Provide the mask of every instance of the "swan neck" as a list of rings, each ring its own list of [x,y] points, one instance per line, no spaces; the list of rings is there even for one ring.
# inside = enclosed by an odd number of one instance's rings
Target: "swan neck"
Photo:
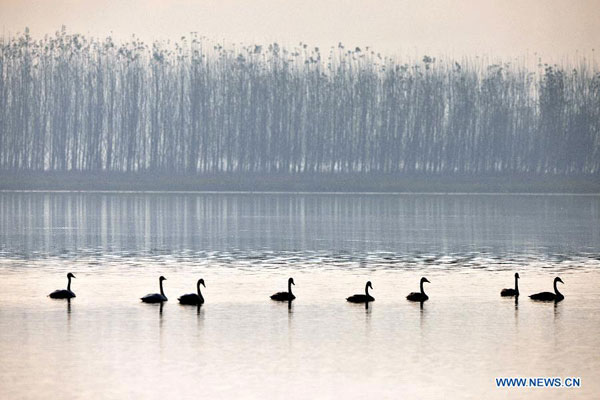
[[[515,290],[518,294],[519,293],[518,284],[518,279],[519,278],[515,277]]]
[[[161,279],[159,283],[160,287],[160,292],[163,297],[166,295],[164,295],[163,286],[163,282]]]
[[[369,288],[368,283],[365,287],[365,293],[368,298],[369,296]]]
[[[199,286],[201,286],[200,282],[197,282],[197,292],[199,297],[201,298],[202,296],[201,291],[201,287]]]
[[[558,289],[557,285],[557,281],[554,281],[554,291],[556,295],[560,295],[561,294]]]
[[[291,296],[292,292],[292,284],[289,280],[288,282],[288,292]]]
[[[70,291],[71,279],[70,275],[68,278],[68,282],[67,291]]]
[[[420,292],[423,294],[425,294],[424,289],[424,281],[421,281],[420,284]]]

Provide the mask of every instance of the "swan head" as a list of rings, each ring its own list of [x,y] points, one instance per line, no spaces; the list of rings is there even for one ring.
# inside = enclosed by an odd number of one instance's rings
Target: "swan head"
[[[67,275],[67,278],[76,278],[70,271]]]
[[[514,273],[516,274],[514,275],[516,279],[520,279],[520,277],[518,273]]]
[[[293,278],[290,277],[288,280],[288,284],[296,285],[295,284]]]
[[[168,280],[163,276],[160,276],[159,279],[160,283],[161,282],[165,280]]]
[[[371,281],[368,281],[366,285],[368,287],[372,289],[373,290],[374,290],[372,285]]]
[[[430,283],[430,282],[426,277],[422,277],[421,279],[421,283],[426,283],[424,282]]]
[[[561,279],[560,277],[556,277],[554,281],[556,282],[554,283],[558,282],[563,283],[564,285],[564,283]]]
[[[199,279],[198,281],[198,285],[202,285],[202,286],[206,287],[205,284],[204,280],[203,279]]]

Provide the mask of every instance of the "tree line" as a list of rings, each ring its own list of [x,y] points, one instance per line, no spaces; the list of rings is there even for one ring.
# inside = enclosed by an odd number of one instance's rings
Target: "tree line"
[[[174,43],[145,43],[135,38],[119,44],[110,37],[98,40],[64,30],[35,41],[27,31],[15,37],[3,38],[0,44],[0,170],[141,172],[150,171],[200,174],[223,173],[275,173],[488,174],[598,174],[600,170],[600,74],[595,66],[583,60],[576,65],[539,65],[535,69],[518,62],[487,64],[479,58],[443,61],[427,56],[407,64],[366,49],[338,46],[323,50],[302,44],[290,49],[274,43],[269,45],[221,46],[193,34]]]

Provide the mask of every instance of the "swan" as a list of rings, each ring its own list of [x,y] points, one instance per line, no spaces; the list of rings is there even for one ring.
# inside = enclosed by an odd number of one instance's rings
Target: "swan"
[[[141,298],[142,301],[146,303],[161,303],[168,300],[168,298],[164,295],[163,286],[163,281],[167,279],[163,276],[160,276],[159,280],[160,290],[160,294],[158,293],[148,294]]]
[[[293,294],[291,289],[291,285],[295,285],[293,278],[290,277],[288,280],[288,292],[279,292],[274,294],[270,296],[271,299],[277,301],[291,301],[295,299],[296,298]]]
[[[529,296],[532,300],[545,301],[553,301],[557,302],[562,301],[564,297],[558,290],[557,286],[557,282],[564,283],[560,277],[556,277],[553,284],[554,288],[554,293],[550,292],[542,292],[534,294]]]
[[[197,294],[195,293],[185,294],[178,298],[179,302],[186,305],[200,305],[204,303],[204,299],[201,293],[200,285],[206,287],[203,279],[199,279],[197,282]]]
[[[369,288],[373,289],[372,285],[370,281],[368,281],[365,286],[365,294],[356,294],[345,299],[349,302],[356,303],[367,303],[376,299],[368,294],[370,293],[368,292]]]
[[[422,302],[427,301],[429,297],[425,294],[424,290],[423,285],[425,282],[430,283],[426,277],[422,277],[420,281],[420,292],[412,292],[405,298],[410,301],[415,301]]]
[[[505,288],[501,290],[501,296],[505,297],[510,296],[519,296],[518,281],[519,277],[520,278],[518,273],[514,273],[515,281],[515,287],[514,289],[510,288]]]
[[[68,299],[76,297],[75,293],[70,290],[71,280],[71,278],[76,278],[73,274],[69,272],[67,275],[68,280],[68,284],[67,289],[57,290],[49,294],[49,297],[55,299]]]

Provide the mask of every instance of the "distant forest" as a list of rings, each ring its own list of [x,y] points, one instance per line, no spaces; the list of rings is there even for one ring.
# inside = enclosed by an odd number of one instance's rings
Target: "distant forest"
[[[67,33],[64,29],[49,37],[34,41],[28,33],[0,40],[0,171],[153,172],[191,174],[240,173],[328,174],[333,173],[380,174],[483,175],[487,174],[588,175],[600,174],[600,71],[583,58],[574,65],[539,65],[533,68],[517,62],[487,65],[480,59],[441,60],[426,56],[407,63],[380,55],[367,48],[347,48],[342,45],[324,50],[301,44],[294,48],[271,45],[220,46],[193,34],[174,43],[144,43],[136,39],[123,43]]]

